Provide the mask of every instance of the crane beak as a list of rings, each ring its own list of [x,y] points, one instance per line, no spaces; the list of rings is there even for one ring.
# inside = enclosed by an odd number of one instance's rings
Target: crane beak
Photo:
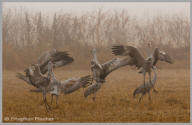
[[[171,57],[167,55],[166,58],[166,62],[169,62],[167,63],[173,64],[174,62],[174,61]]]

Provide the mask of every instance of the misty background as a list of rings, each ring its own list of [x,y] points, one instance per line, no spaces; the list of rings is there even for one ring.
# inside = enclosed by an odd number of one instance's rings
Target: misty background
[[[173,3],[166,2],[162,3],[154,2],[156,3],[133,3],[129,2],[125,3],[72,3],[68,2],[58,3],[21,3],[9,3],[3,2],[3,69],[10,70],[21,70],[36,62],[38,56],[43,52],[55,48],[61,51],[68,51],[75,60],[74,63],[68,67],[78,69],[90,69],[90,61],[92,57],[90,52],[92,48],[97,48],[98,52],[98,57],[101,63],[105,62],[114,57],[111,53],[111,46],[120,44],[127,45],[132,45],[140,48],[140,52],[146,57],[146,50],[152,51],[155,47],[159,47],[160,49],[165,51],[175,59],[175,65],[162,66],[166,68],[189,68],[190,36],[190,3],[185,2]],[[152,45],[150,49],[148,49],[148,42]]]

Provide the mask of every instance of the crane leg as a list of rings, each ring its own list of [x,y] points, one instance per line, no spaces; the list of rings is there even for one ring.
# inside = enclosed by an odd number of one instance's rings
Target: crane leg
[[[46,111],[50,110],[52,108],[48,105],[46,97],[46,93],[44,89],[43,94],[43,99],[46,109]]]
[[[56,95],[56,108],[58,105],[57,106],[58,103],[58,97],[60,96]]]
[[[51,108],[47,101],[46,97],[45,100],[47,106],[50,111],[51,109]]]
[[[149,76],[149,79],[151,85],[152,83],[151,76],[151,72],[148,72]]]
[[[139,104],[142,99],[144,95],[145,94],[142,94],[139,100]]]
[[[43,99],[45,106],[47,112],[48,110],[48,108],[46,104],[46,97],[43,91]]]
[[[146,88],[145,83],[146,72],[144,70],[144,88]]]

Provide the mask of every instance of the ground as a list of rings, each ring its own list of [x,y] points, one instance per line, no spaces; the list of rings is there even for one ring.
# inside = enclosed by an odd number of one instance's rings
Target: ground
[[[15,77],[16,73],[22,71],[11,71],[3,70],[3,121],[6,122],[75,122],[190,122],[190,85],[189,78],[190,80],[189,70],[183,69],[162,69],[158,70],[158,77],[156,87],[155,87],[158,91],[158,93],[151,92],[152,97],[152,101],[148,101],[148,95],[147,94],[139,104],[138,102],[139,96],[133,97],[133,92],[135,88],[142,84],[143,76],[134,71],[136,69],[123,68],[111,73],[107,78],[106,81],[101,88],[97,93],[95,102],[94,103],[91,96],[84,98],[83,93],[83,88],[71,94],[67,95],[60,95],[58,103],[58,107],[56,107],[55,102],[52,105],[52,110],[47,113],[43,104],[42,103],[42,94],[32,93],[28,91],[33,88],[33,87],[20,80]],[[68,70],[57,69],[55,72],[57,79],[64,80],[71,77],[78,76],[83,76],[88,74],[91,72],[88,70]],[[48,100],[50,103],[50,95],[48,95]],[[48,120],[45,118],[51,118]]]

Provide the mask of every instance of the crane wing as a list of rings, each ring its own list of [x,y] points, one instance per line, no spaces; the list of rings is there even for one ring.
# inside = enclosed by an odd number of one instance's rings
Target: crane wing
[[[103,64],[102,65],[103,72],[101,72],[101,74],[99,79],[100,79],[104,80],[110,72],[114,71],[115,70],[120,68],[121,67],[128,65],[132,65],[133,63],[133,61],[131,57],[127,57],[125,58],[116,58],[109,61]],[[88,95],[93,94],[95,93],[100,89],[103,82],[98,80],[98,82],[96,79],[97,82],[89,86],[88,87],[85,91],[84,94],[85,97],[90,96]]]
[[[86,97],[90,95],[91,94],[93,94],[97,92],[101,87],[102,83],[98,82],[100,83],[95,83],[89,86],[88,87],[85,91],[84,93],[84,97]]]
[[[153,65],[155,66],[156,65],[159,58],[159,50],[160,49],[156,48],[155,49],[152,56],[153,60]]]
[[[34,87],[38,88],[38,84],[37,86],[36,81],[35,83],[30,80],[30,78],[20,73],[18,73],[17,72],[16,77],[24,81],[30,85],[34,86]]]
[[[38,64],[42,64],[51,58],[51,57],[55,52],[56,54],[56,49],[51,50],[47,51],[46,51],[41,54],[38,58],[37,62]]]
[[[132,46],[126,46],[120,45],[118,46],[113,46],[112,48],[112,52],[114,55],[129,56],[133,58],[134,64],[137,68],[138,68],[142,67],[145,61],[143,56],[139,53],[138,49]]]
[[[54,68],[59,67],[61,67],[72,62],[73,62],[74,59],[71,57],[70,57],[68,53],[63,51],[64,52],[57,51],[53,53],[49,52],[51,53],[47,53],[47,51],[43,57],[41,54],[41,61],[37,61],[40,62],[41,62],[40,67],[41,73],[44,74],[47,72],[48,68],[48,62],[50,61],[54,64]]]
[[[91,84],[91,77],[92,76],[88,75],[80,78],[75,78],[67,80],[62,83],[61,82],[62,89],[65,94],[68,94],[73,92],[79,89],[80,88],[85,87],[89,84]]]
[[[128,65],[132,65],[130,66],[134,65],[134,61],[133,58],[129,57],[125,57],[127,58],[116,58],[109,61],[103,64],[102,65],[104,74],[104,78],[105,77],[110,73],[115,70],[120,68],[121,67]]]
[[[31,85],[32,85],[32,84],[29,79],[29,78],[24,75],[20,73],[16,73],[16,77],[22,80]]]

